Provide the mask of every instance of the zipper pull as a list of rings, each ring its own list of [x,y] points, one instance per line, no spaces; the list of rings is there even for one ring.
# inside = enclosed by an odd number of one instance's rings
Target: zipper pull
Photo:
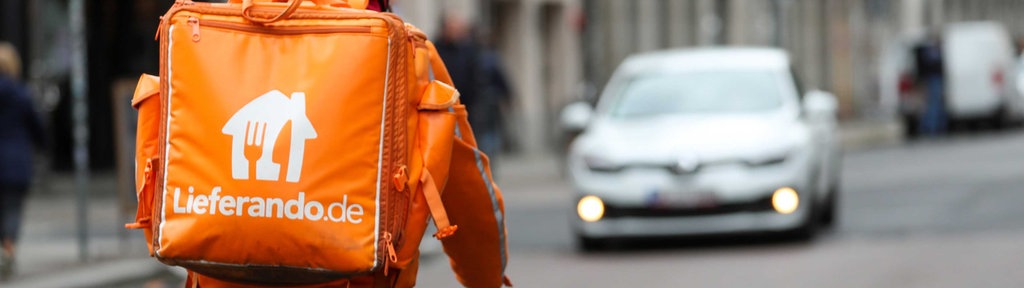
[[[386,255],[387,259],[385,259],[384,272],[384,276],[387,276],[389,268],[389,263],[397,263],[397,256],[395,250],[393,246],[392,238],[392,234],[389,232],[384,232],[385,250]]]
[[[193,42],[199,42],[201,37],[200,36],[200,32],[199,28],[200,28],[199,20],[197,17],[193,16],[189,16],[187,21],[188,23],[192,28],[192,38]]]
[[[408,169],[406,165],[400,165],[396,171],[393,177],[393,184],[399,192],[405,192],[406,185],[409,180]]]

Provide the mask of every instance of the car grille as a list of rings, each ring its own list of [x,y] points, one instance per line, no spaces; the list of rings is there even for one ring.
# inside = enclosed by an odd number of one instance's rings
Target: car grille
[[[614,205],[609,203],[605,203],[605,218],[616,218],[631,217],[652,218],[675,217],[716,215],[745,212],[756,212],[769,211],[773,210],[770,196],[747,202],[736,202],[707,207],[668,207],[628,206]]]

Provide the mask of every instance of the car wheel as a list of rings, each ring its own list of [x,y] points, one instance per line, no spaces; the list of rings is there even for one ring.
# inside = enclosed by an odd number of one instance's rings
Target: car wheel
[[[588,237],[581,235],[577,235],[577,248],[582,252],[594,252],[602,250],[606,247],[606,240],[601,238]]]
[[[818,203],[817,204],[814,198],[812,193],[807,201],[801,201],[810,205],[809,210],[809,215],[806,216],[801,224],[788,233],[794,238],[799,241],[807,241],[811,240],[815,237],[819,227],[821,210]]]
[[[839,187],[838,183],[834,183],[830,186],[828,196],[824,205],[820,220],[823,227],[831,228],[835,226],[839,196]]]
[[[1004,106],[1000,107],[994,115],[991,115],[987,122],[988,122],[989,126],[993,128],[993,130],[1003,130],[1007,126],[1009,121],[1008,113],[1007,109],[1004,104]]]
[[[919,136],[918,125],[917,119],[912,115],[904,115],[903,118],[904,129],[905,137],[908,139],[914,139]]]

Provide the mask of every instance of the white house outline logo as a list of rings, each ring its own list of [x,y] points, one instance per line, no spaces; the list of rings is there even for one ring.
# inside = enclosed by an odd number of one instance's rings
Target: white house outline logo
[[[286,182],[299,182],[304,156],[305,140],[317,138],[317,134],[306,114],[306,98],[303,92],[292,93],[290,100],[282,91],[272,90],[247,103],[229,119],[222,129],[222,133],[233,137],[232,142],[231,163],[233,179],[244,180],[249,179],[250,158],[258,158],[255,162],[255,180],[278,181],[280,174],[280,164],[273,161],[274,146],[284,126],[288,121],[292,122]]]

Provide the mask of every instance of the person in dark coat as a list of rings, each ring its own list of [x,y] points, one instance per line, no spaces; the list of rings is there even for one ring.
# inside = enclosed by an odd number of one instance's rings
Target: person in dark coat
[[[32,177],[34,148],[42,146],[44,134],[39,117],[35,110],[26,87],[19,82],[20,64],[17,52],[9,43],[0,42],[0,239],[2,239],[2,269],[0,275],[5,278],[9,277],[13,270],[15,247],[20,227],[25,200]]]
[[[919,79],[923,82],[926,93],[924,110],[920,117],[919,124],[919,130],[923,135],[932,136],[940,135],[945,132],[947,123],[945,107],[944,90],[944,76],[941,41],[938,36],[932,36],[929,40],[917,46],[914,51],[917,64],[917,71]]]
[[[480,77],[482,77],[481,94],[474,102],[474,110],[479,116],[471,119],[474,132],[481,150],[491,157],[492,170],[496,170],[496,157],[502,150],[504,122],[504,114],[510,102],[511,89],[506,77],[499,55],[492,50],[482,49],[480,56]]]
[[[503,124],[502,109],[509,102],[510,90],[500,59],[497,54],[483,46],[476,38],[467,20],[455,13],[448,13],[443,18],[441,38],[436,43],[438,53],[447,67],[455,86],[460,93],[460,100],[467,108],[468,118],[479,147],[489,157],[492,170],[497,169],[496,158],[501,149]]]
[[[469,24],[462,16],[454,13],[447,13],[443,18],[441,36],[435,43],[439,55],[447,68],[455,87],[460,92],[460,99],[470,113],[470,124],[475,126],[473,111],[474,104],[478,97],[483,79],[480,72],[480,60],[481,46],[472,36]]]

